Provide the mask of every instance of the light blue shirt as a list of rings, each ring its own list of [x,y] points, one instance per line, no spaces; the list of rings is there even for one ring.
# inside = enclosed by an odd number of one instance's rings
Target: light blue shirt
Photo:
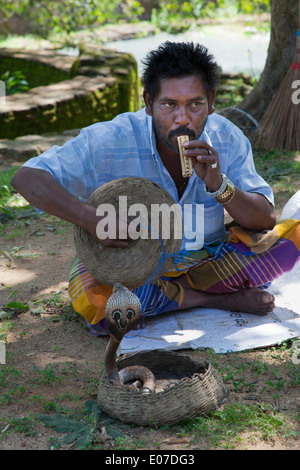
[[[61,185],[73,195],[85,200],[102,184],[121,177],[147,177],[168,191],[175,201],[183,208],[184,204],[191,205],[194,214],[198,204],[204,208],[204,241],[206,245],[220,241],[225,235],[223,206],[215,201],[212,197],[206,194],[204,183],[195,173],[190,179],[183,195],[179,201],[177,190],[174,182],[161,160],[156,149],[155,138],[152,127],[152,119],[143,109],[135,113],[125,113],[120,115],[108,122],[97,123],[82,129],[78,136],[69,140],[61,147],[55,146],[40,155],[29,160],[24,166],[45,170],[52,174]],[[273,204],[273,194],[271,188],[257,173],[254,165],[251,145],[240,129],[224,117],[215,113],[209,116],[204,130],[199,139],[207,141],[219,154],[221,172],[227,175],[238,188],[248,192],[254,192],[262,194]],[[183,233],[182,249],[187,248],[191,249],[190,242]]]

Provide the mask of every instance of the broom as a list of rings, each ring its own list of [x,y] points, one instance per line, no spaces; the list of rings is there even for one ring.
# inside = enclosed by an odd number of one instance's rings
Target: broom
[[[300,150],[300,0],[299,3],[299,28],[296,34],[296,54],[292,63],[278,90],[272,99],[265,113],[257,130],[254,141],[256,145],[265,150],[270,150],[276,148],[286,150]]]

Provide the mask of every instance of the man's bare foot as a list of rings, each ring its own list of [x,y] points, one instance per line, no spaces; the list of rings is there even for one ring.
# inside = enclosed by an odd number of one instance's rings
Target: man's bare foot
[[[226,298],[226,310],[232,310],[263,316],[267,315],[273,311],[275,307],[275,299],[273,295],[266,291],[256,288],[246,288],[232,294],[228,294],[228,298]],[[231,308],[227,308],[232,304]]]
[[[275,298],[269,292],[256,288],[245,288],[237,292],[225,294],[212,294],[194,290],[187,284],[186,280],[182,278],[180,282],[184,288],[184,295],[182,304],[176,309],[178,310],[195,307],[217,308],[218,309],[230,311],[238,311],[257,315],[264,316],[272,312],[275,307]]]

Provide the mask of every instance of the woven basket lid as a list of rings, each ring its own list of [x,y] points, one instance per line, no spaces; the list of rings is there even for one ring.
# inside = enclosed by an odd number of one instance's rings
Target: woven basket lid
[[[128,208],[134,204],[142,204],[147,209],[148,219],[148,236],[144,238],[139,238],[132,240],[127,248],[112,248],[104,247],[88,232],[79,226],[75,226],[74,233],[74,240],[77,256],[91,275],[100,282],[109,285],[119,282],[130,289],[139,287],[150,281],[152,282],[162,276],[164,272],[169,270],[173,262],[172,254],[176,253],[180,249],[182,240],[182,222],[181,217],[173,218],[171,206],[175,207],[178,216],[178,207],[168,192],[155,183],[146,178],[128,177],[118,179],[102,185],[88,198],[87,203],[96,208],[101,204],[112,204],[118,215],[120,206],[120,196],[126,196],[127,199],[122,198],[123,204],[125,200]],[[153,215],[151,218],[151,210],[153,204],[157,204],[156,208],[163,207],[169,215],[168,219],[161,217],[158,227],[158,232],[153,229]],[[129,218],[136,222],[139,215],[138,211],[134,216]],[[163,226],[164,221],[169,222],[170,230],[165,230],[167,225]]]

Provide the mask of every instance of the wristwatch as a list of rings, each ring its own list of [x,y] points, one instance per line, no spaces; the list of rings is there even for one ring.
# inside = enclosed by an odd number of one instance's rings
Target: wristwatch
[[[235,187],[231,180],[225,175],[221,174],[223,180],[221,186],[217,191],[213,192],[210,192],[206,187],[206,193],[212,197],[218,202],[224,204],[230,202],[234,195],[235,191]],[[227,202],[226,199],[231,195],[232,196]]]

